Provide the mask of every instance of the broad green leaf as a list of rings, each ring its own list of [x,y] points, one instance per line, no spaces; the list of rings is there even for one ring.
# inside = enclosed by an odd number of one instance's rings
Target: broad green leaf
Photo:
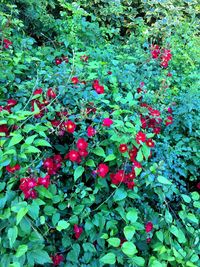
[[[25,139],[25,143],[29,145],[33,143],[34,139],[39,135],[36,134],[31,136],[30,136]]]
[[[200,223],[199,222],[199,221],[195,215],[191,213],[188,213],[187,215],[187,219],[191,221],[196,224]]]
[[[85,167],[79,166],[75,169],[74,176],[74,181],[76,181],[81,175],[82,177],[82,173],[83,174],[85,169],[83,168]]]
[[[124,230],[124,234],[127,240],[130,241],[134,235],[135,234],[135,230],[134,226],[125,226]]]
[[[137,250],[135,245],[131,242],[124,242],[121,248],[123,253],[127,255],[129,257],[131,257],[137,253]]]
[[[143,157],[142,150],[140,149],[137,154],[136,160],[139,162],[142,162],[143,161]]]
[[[19,245],[19,247],[18,247],[15,255],[17,258],[20,257],[26,253],[28,249],[28,246],[26,245]]]
[[[126,198],[127,196],[127,192],[122,188],[118,188],[115,192],[114,196],[113,197],[114,201],[120,201]]]
[[[56,228],[58,231],[61,231],[68,228],[70,226],[70,222],[69,224],[68,222],[64,220],[60,220],[57,225]]]
[[[132,222],[130,223],[135,223],[137,220],[138,216],[137,209],[133,208],[131,208],[126,215],[126,218],[130,221]]]
[[[186,241],[185,235],[184,234],[182,230],[177,228],[176,226],[172,225],[169,230],[170,230],[171,233],[175,235],[180,243],[185,243]]]
[[[87,160],[86,164],[85,162],[86,166],[92,167],[95,167],[96,166],[93,160],[92,159],[88,159],[90,160]]]
[[[105,161],[105,162],[114,160],[116,157],[114,154],[111,154],[107,156],[104,161]]]
[[[47,141],[43,139],[37,139],[34,141],[34,145],[37,146],[44,146],[51,147],[51,144]]]
[[[13,146],[21,142],[24,138],[21,134],[15,134],[11,139],[8,146],[9,147]]]
[[[31,145],[27,146],[29,147],[26,147],[24,152],[27,154],[32,153],[40,153],[41,151],[37,148]]]
[[[172,223],[173,219],[171,214],[168,209],[166,209],[165,214],[165,218],[167,223]]]
[[[18,225],[22,219],[26,214],[28,212],[28,208],[26,207],[22,207],[18,212],[16,218],[16,224]]]
[[[158,181],[159,182],[163,184],[170,185],[172,184],[172,182],[166,178],[162,176],[159,176],[157,177]]]
[[[8,236],[10,245],[10,248],[12,248],[15,241],[17,237],[18,233],[18,229],[15,225],[13,228],[9,228],[8,232]]]
[[[102,147],[99,147],[95,148],[92,152],[97,155],[99,156],[106,157],[104,150]]]
[[[90,252],[95,253],[96,251],[96,249],[94,245],[88,242],[84,243],[83,244],[83,248],[86,253],[87,251]]]
[[[107,238],[107,242],[112,246],[115,247],[119,247],[120,243],[120,239],[118,238],[112,237],[108,239]]]
[[[39,193],[40,196],[43,196],[47,198],[52,199],[53,196],[51,192],[49,192],[49,190],[43,186],[37,186],[37,188],[36,188]]]
[[[115,264],[116,260],[116,257],[114,253],[108,253],[105,255],[101,258],[100,257],[100,261],[104,263],[105,264]]]
[[[132,260],[136,265],[137,266],[145,266],[145,262],[144,258],[136,256],[135,255],[132,259]]]
[[[183,194],[181,194],[181,196],[186,203],[190,203],[191,202],[191,198],[187,195]]]

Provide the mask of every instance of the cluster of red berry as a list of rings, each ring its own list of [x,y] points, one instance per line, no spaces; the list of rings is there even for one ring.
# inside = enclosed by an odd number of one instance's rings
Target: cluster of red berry
[[[168,67],[168,62],[171,60],[172,56],[171,52],[170,50],[165,48],[161,48],[157,45],[152,45],[151,48],[151,54],[153,59],[161,58],[159,59],[161,60],[160,65],[161,67],[166,68]]]

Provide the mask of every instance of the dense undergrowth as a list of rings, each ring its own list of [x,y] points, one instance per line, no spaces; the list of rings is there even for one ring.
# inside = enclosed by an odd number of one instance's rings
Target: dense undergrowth
[[[0,86],[0,227],[1,231],[0,246],[0,267],[60,266],[75,267],[127,266],[171,267],[169,266],[195,267],[199,266],[199,218],[200,202],[199,197],[200,183],[199,179],[200,165],[199,124],[200,97],[199,86],[199,61],[200,57],[198,20],[199,16],[199,5],[197,1],[172,0],[152,1],[123,1],[83,0],[75,1],[54,0],[48,1],[22,0],[4,1],[0,4],[1,36]]]

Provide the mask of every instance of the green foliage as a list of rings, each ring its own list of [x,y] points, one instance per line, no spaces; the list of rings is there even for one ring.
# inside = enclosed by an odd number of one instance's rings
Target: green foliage
[[[197,18],[199,14],[199,6],[197,1],[177,1],[173,0],[159,1],[106,1],[100,0],[76,1],[53,0],[49,1],[5,0],[0,4],[1,38],[0,86],[0,227],[2,232],[0,240],[0,266],[7,267],[16,266],[52,266],[55,256],[63,255],[60,266],[100,267],[105,265],[122,266],[172,266],[193,267],[198,266],[200,249],[199,234],[200,203],[198,177],[200,162],[199,131],[200,120],[198,115],[200,106],[199,83],[199,31]],[[160,66],[161,56],[156,59],[152,58],[152,43],[171,51],[172,58],[166,68]],[[149,123],[159,118],[160,134],[155,133]],[[78,150],[77,141],[84,137],[88,148]],[[137,141],[137,132],[143,132],[150,143]],[[94,80],[98,80],[104,90],[103,94],[97,94]],[[77,125],[73,133],[68,129],[67,122],[72,122]],[[111,118],[113,123],[109,126],[104,125],[104,118]],[[69,152],[78,151],[78,158],[73,160]],[[87,135],[89,126],[96,130],[91,136]],[[127,144],[128,151],[120,151],[121,144]],[[135,156],[131,160],[131,154],[133,147],[137,150]],[[173,123],[167,126],[168,116],[172,116]],[[105,164],[109,170],[105,174]],[[160,115],[151,115],[153,111]],[[27,191],[27,180],[30,184]],[[35,92],[41,88],[43,92]],[[147,127],[142,121],[144,117]]]

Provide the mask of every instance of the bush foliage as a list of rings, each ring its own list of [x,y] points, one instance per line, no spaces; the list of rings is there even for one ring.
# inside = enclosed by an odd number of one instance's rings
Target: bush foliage
[[[200,162],[199,130],[200,120],[198,114],[200,108],[199,77],[199,30],[198,26],[199,6],[197,1],[176,1],[172,0],[152,1],[123,1],[83,0],[75,1],[53,0],[49,1],[5,0],[0,4],[1,35],[0,110],[0,224],[1,228],[0,249],[0,267],[61,266],[73,267],[132,266],[166,267],[170,266],[199,267],[199,220],[200,201],[199,197],[200,183],[198,179]]]

